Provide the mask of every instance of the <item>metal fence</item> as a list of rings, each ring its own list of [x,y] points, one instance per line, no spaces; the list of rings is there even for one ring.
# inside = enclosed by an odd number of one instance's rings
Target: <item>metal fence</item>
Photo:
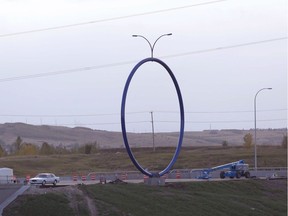
[[[81,175],[75,174],[74,176],[66,177],[61,177],[61,179],[66,180],[83,181],[83,179],[88,180],[86,181],[92,180],[96,180],[100,181],[104,179],[107,181],[113,181],[117,179],[124,180],[135,180],[144,179],[144,175],[137,171],[119,171],[115,172],[92,172],[87,175]],[[267,178],[272,176],[276,174],[277,176],[287,178],[287,167],[263,167],[256,170],[250,168],[250,172],[252,177]],[[197,178],[200,174],[203,169],[175,169],[170,171],[170,172],[163,176],[163,178],[168,179],[190,179]],[[220,171],[211,172],[211,178],[220,178]]]
[[[83,173],[75,173],[68,176],[60,176],[60,182],[73,182],[73,181],[78,183],[86,181],[95,181],[99,182],[103,181],[114,181],[118,179],[125,181],[126,180],[143,180],[147,177],[138,171],[117,171],[113,172],[91,172],[87,174]],[[256,170],[252,168],[250,171],[251,177],[264,178],[276,177],[280,177],[287,178],[287,167],[261,167]],[[168,173],[161,177],[167,179],[196,179],[201,175],[201,171],[206,169],[173,169]],[[16,178],[13,176],[0,176],[0,184],[9,184],[18,183],[23,184],[27,183],[27,179],[22,177]],[[215,171],[210,173],[210,178],[220,178],[220,171]]]

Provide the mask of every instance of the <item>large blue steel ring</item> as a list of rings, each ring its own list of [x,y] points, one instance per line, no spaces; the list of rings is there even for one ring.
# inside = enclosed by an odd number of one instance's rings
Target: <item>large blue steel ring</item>
[[[122,97],[121,112],[121,120],[122,134],[126,149],[131,160],[138,170],[142,172],[144,174],[150,177],[158,177],[162,176],[168,172],[172,167],[176,161],[178,156],[179,155],[182,144],[184,132],[184,109],[183,102],[180,89],[176,79],[170,68],[162,61],[156,58],[146,58],[141,61],[134,67],[129,76],[127,79],[124,89]],[[177,92],[180,110],[180,131],[177,148],[176,149],[174,154],[170,162],[166,168],[160,172],[158,173],[152,173],[142,168],[135,158],[133,154],[129,145],[127,136],[125,118],[125,110],[126,98],[129,86],[132,79],[138,68],[146,62],[156,62],[163,66],[169,74],[174,84],[175,88]]]

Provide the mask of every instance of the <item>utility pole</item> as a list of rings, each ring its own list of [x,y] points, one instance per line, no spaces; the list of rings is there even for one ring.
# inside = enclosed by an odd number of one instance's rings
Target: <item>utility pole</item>
[[[153,111],[151,111],[150,114],[151,114],[151,118],[152,130],[152,136],[153,148],[153,152],[155,152],[155,148],[154,135],[154,122],[153,115]]]

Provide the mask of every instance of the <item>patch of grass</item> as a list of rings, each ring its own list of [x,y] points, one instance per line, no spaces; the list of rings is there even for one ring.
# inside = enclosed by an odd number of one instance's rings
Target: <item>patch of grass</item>
[[[136,169],[130,160],[125,148],[119,149],[102,149],[94,154],[77,154],[41,156],[8,156],[0,158],[0,164],[4,167],[9,167],[13,169],[14,173],[17,177],[29,174],[32,176],[40,172],[52,172],[61,176],[69,176],[75,173],[84,174],[82,173],[109,171],[132,171]],[[187,169],[211,167],[242,159],[252,167],[254,163],[254,153],[253,149],[247,149],[243,147],[199,147],[187,148],[181,148],[180,154],[173,168],[174,169]],[[152,148],[137,148],[133,149],[133,153],[141,166],[150,170],[163,170],[169,163],[174,153],[175,148],[168,147],[157,148],[155,153]],[[275,146],[258,146],[258,167],[287,167],[287,151],[282,148]]]
[[[286,181],[262,181],[251,180],[247,181],[232,181],[210,182],[176,183],[165,186],[157,187],[140,184],[116,185],[98,185],[82,186],[81,189],[88,193],[96,202],[99,215],[132,215],[136,216],[153,215],[161,216],[178,215],[191,215],[196,216],[201,215],[210,216],[231,216],[229,215],[238,216],[248,215],[259,216],[268,216],[273,215],[282,216],[286,216],[287,212],[287,195],[286,191],[287,185]]]
[[[24,195],[17,198],[17,202],[12,202],[14,203],[10,204],[9,208],[5,208],[3,212],[3,216],[31,216],[35,215],[48,216],[69,216],[73,215],[73,211],[70,207],[69,204],[69,200],[63,195],[48,193],[47,194],[37,195]]]

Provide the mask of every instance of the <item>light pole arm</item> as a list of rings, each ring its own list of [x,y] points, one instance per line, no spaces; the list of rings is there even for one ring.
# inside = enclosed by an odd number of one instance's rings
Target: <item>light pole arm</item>
[[[173,34],[171,33],[167,34],[164,34],[157,38],[154,43],[152,47],[152,53],[151,57],[153,58],[153,53],[155,45],[159,39],[163,37],[164,36],[170,36]]]
[[[254,116],[255,118],[254,117],[255,123],[255,130],[256,128],[256,99],[258,94],[263,90],[272,90],[272,88],[263,88],[259,90],[258,91],[255,95],[254,100]]]
[[[258,90],[256,94],[255,93],[254,102],[254,128],[255,130],[254,141],[255,139],[254,144],[256,147],[256,100],[257,96],[259,93],[260,92],[263,90],[267,89],[268,88],[263,88],[259,90]]]
[[[170,36],[173,34],[171,33],[167,34],[164,34],[157,38],[155,42],[154,41],[153,45],[151,44],[149,40],[145,37],[141,35],[131,35],[134,37],[141,37],[148,42],[150,48],[151,54],[151,58],[153,58],[153,54],[155,45],[160,38],[164,36]]]
[[[153,48],[149,40],[145,37],[141,35],[132,35],[132,37],[141,37],[145,40],[146,40],[149,45],[151,52],[151,57],[153,57],[153,50],[154,46],[153,44]]]
[[[260,91],[261,93],[261,91],[266,89],[270,90],[273,88],[263,88],[259,90],[258,91],[255,96],[254,99],[254,109],[256,106],[256,98],[259,93]]]

